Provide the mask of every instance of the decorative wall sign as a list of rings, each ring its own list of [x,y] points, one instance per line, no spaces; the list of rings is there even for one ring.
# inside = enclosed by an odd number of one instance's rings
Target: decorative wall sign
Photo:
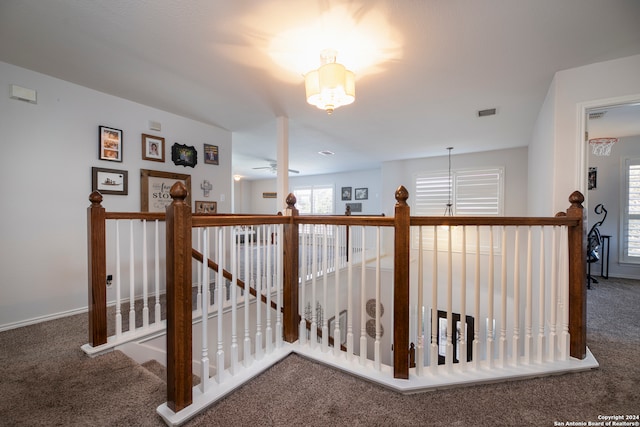
[[[346,203],[346,207],[349,208],[350,212],[354,213],[355,212],[362,212],[362,203]]]
[[[122,130],[103,126],[99,126],[99,159],[111,161],[122,162],[123,144],[123,134]]]
[[[141,169],[141,212],[165,212],[167,207],[172,201],[170,190],[172,186],[176,181],[180,181],[186,186],[188,193],[185,202],[191,207],[191,175]]]
[[[277,198],[277,192],[263,192],[263,198]]]
[[[128,193],[128,171],[124,170],[107,169],[94,167],[92,169],[92,191],[98,191],[102,194],[127,195]]]
[[[204,162],[207,164],[219,165],[219,151],[218,146],[214,145],[204,144]]]
[[[165,139],[161,137],[146,134],[142,134],[142,159],[147,160],[161,162],[165,162]]]
[[[197,152],[194,146],[187,146],[183,144],[174,143],[172,147],[172,160],[176,166],[177,165],[188,166],[193,168],[197,163]]]

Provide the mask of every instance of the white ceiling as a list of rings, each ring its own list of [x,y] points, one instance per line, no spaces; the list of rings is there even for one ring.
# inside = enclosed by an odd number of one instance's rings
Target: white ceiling
[[[293,0],[111,0],[102,2],[70,0],[0,0],[0,60],[137,102],[225,128],[233,132],[233,173],[255,178],[271,178],[269,170],[253,170],[276,160],[276,116],[289,117],[289,167],[307,175],[378,167],[385,160],[447,155],[446,147],[453,146],[457,154],[527,145],[539,110],[556,71],[640,53],[640,0],[365,0],[359,1]],[[299,25],[341,4],[358,24],[375,21],[379,27],[375,48],[386,59],[374,68],[356,70],[356,102],[339,109],[331,116],[305,103],[303,76],[283,69],[265,52],[275,35]],[[497,107],[496,116],[477,118],[477,110]],[[327,158],[317,152],[328,149],[336,154]],[[195,145],[212,141],[180,141]]]

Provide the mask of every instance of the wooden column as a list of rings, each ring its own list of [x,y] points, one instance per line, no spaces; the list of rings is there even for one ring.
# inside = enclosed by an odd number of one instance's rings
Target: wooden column
[[[182,182],[175,182],[170,191],[173,202],[166,208],[166,289],[167,311],[167,405],[172,411],[177,412],[190,405],[192,401],[192,301],[191,283],[192,273],[191,262],[192,244],[191,240],[192,226],[191,207],[184,202],[187,196],[187,190]]]
[[[91,204],[87,211],[88,261],[88,341],[94,347],[107,343],[106,285],[106,211],[101,205],[103,198],[100,192],[94,191],[89,197]]]
[[[569,322],[570,344],[570,356],[583,360],[586,356],[586,292],[587,288],[586,273],[586,235],[583,206],[584,196],[576,190],[569,197],[570,206],[567,210],[566,217],[579,219],[579,225],[568,228],[569,260]]]
[[[404,186],[400,186],[396,191],[395,195],[397,202],[395,206],[395,220],[394,231],[395,235],[394,246],[394,338],[393,346],[394,354],[394,378],[409,379],[409,261],[410,239],[410,209],[406,202],[408,198],[408,191]]]
[[[286,199],[287,207],[285,210],[285,215],[290,217],[289,223],[284,225],[283,248],[283,307],[284,311],[283,316],[283,337],[286,342],[292,343],[298,339],[300,318],[298,292],[299,266],[298,262],[299,252],[299,247],[298,224],[294,221],[294,217],[299,215],[296,206],[295,208],[296,198],[291,192]]]

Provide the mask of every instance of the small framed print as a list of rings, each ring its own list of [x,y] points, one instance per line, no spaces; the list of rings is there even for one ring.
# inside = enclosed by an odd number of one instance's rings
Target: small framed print
[[[102,194],[124,195],[128,195],[128,172],[124,170],[107,169],[94,167],[92,169],[92,191],[98,191]]]
[[[204,162],[207,164],[219,165],[219,149],[217,145],[204,144]]]
[[[196,209],[195,211],[196,213],[209,214],[216,214],[217,212],[217,202],[213,201],[196,201],[195,204]]]
[[[368,198],[368,188],[356,188],[355,191],[355,200],[367,200]]]
[[[165,162],[165,139],[161,137],[146,134],[142,134],[142,159],[147,160],[161,162]]]
[[[122,162],[123,146],[123,131],[121,130],[104,126],[99,126],[99,159],[109,161]]]
[[[170,194],[170,190],[173,184],[177,181],[181,181],[187,189],[188,194],[185,202],[191,207],[191,175],[142,169],[140,170],[141,182],[141,212],[166,212],[166,208],[173,200]]]
[[[346,205],[345,207],[349,212],[354,213],[358,213],[362,212],[362,203],[346,203]]]
[[[341,190],[341,200],[346,201],[350,201],[352,198],[352,187],[342,187]]]

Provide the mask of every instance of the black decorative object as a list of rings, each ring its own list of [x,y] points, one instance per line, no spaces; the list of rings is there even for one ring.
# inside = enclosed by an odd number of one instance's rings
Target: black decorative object
[[[177,165],[188,166],[193,168],[197,163],[197,152],[195,147],[182,144],[174,143],[172,147],[172,160],[176,166]]]

